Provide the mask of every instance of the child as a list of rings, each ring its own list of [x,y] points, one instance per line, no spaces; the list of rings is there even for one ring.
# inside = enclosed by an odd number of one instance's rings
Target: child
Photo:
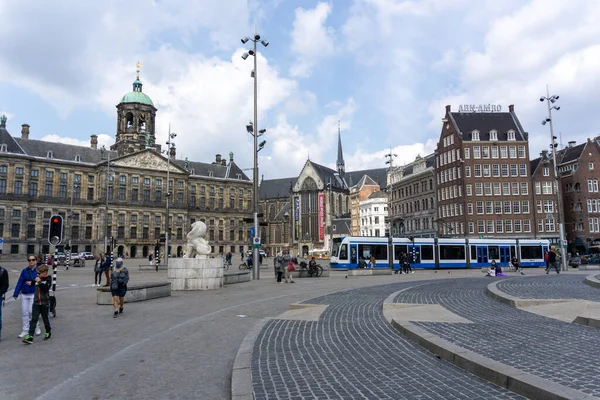
[[[496,275],[496,270],[494,264],[490,265],[490,268],[487,273],[486,276],[495,277]]]
[[[44,264],[37,268],[38,276],[34,278],[35,284],[35,289],[32,310],[32,316],[29,327],[29,334],[22,340],[26,344],[33,344],[33,337],[40,314],[41,314],[45,328],[45,332],[44,340],[47,340],[51,338],[51,327],[49,319],[49,293],[52,281],[48,275],[48,266]]]

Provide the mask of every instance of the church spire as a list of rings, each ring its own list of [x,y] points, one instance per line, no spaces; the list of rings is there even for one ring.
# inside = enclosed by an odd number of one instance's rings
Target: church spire
[[[342,176],[345,172],[345,165],[343,157],[342,145],[341,138],[341,133],[340,122],[338,119],[338,148],[337,159],[336,164],[338,173]]]

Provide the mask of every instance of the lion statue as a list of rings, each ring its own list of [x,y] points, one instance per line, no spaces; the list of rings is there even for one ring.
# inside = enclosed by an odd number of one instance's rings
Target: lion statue
[[[201,221],[196,221],[191,225],[192,227],[191,231],[187,235],[187,239],[186,250],[184,258],[206,258],[211,251],[211,247],[206,240],[205,237],[207,229],[205,223]]]

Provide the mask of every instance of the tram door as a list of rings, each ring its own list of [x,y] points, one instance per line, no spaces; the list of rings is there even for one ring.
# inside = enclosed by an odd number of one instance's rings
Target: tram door
[[[477,263],[488,263],[488,250],[487,246],[476,246]]]
[[[358,264],[358,246],[355,244],[351,244],[350,247],[350,263],[352,267],[356,267]]]
[[[500,246],[499,250],[500,254],[500,263],[504,264],[508,264],[510,260],[511,256],[510,255],[510,246]]]

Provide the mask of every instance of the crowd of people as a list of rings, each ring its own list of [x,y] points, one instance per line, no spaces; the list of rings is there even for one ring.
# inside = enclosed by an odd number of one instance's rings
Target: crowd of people
[[[40,317],[43,322],[45,330],[43,340],[49,340],[52,336],[52,325],[50,321],[51,308],[57,303],[53,291],[53,280],[49,273],[51,267],[55,266],[51,256],[42,257],[42,256],[29,255],[27,259],[28,265],[21,270],[13,291],[13,297],[16,302],[20,299],[21,319],[21,333],[17,336],[26,344],[33,344],[35,336],[40,336],[42,332],[39,325]],[[95,276],[93,287],[101,287],[102,274],[106,277],[105,287],[110,287],[113,303],[113,317],[117,318],[124,310],[124,302],[127,290],[127,285],[129,281],[129,273],[121,257],[117,258],[112,266],[112,259],[110,255],[97,255],[94,271]],[[8,271],[0,265],[0,340],[2,340],[2,309],[5,304],[6,294],[10,287],[10,283]]]

